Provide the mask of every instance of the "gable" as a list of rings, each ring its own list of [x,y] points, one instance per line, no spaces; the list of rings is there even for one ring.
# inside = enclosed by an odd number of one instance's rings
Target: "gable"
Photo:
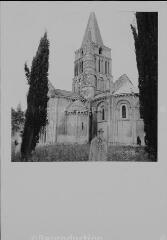
[[[114,84],[114,86],[113,95],[126,94],[130,94],[139,93],[139,92],[138,88],[134,87],[134,86],[126,74],[125,74],[121,76],[120,77]]]

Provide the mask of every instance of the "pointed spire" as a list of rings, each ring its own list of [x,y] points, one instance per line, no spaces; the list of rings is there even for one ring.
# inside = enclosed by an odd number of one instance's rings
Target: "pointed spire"
[[[90,34],[91,36],[91,40],[95,43],[99,45],[103,45],[103,43],[100,32],[96,18],[95,13],[93,12],[91,12],[86,29],[82,43],[82,47],[85,43],[86,45],[86,42],[90,40]]]

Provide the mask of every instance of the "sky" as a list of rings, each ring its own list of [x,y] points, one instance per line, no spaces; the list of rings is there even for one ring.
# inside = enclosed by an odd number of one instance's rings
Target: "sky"
[[[104,45],[111,47],[112,63],[112,73],[114,81],[118,79],[124,73],[128,75],[134,86],[137,86],[138,76],[133,36],[131,30],[130,25],[135,19],[133,11],[121,10],[113,5],[111,2],[51,2],[33,2],[7,2],[3,3],[3,9],[1,18],[2,24],[2,35],[1,37],[3,49],[3,57],[7,82],[9,87],[8,91],[11,97],[11,106],[15,108],[19,102],[24,110],[26,107],[26,96],[28,89],[24,71],[24,63],[26,62],[30,66],[39,44],[40,39],[47,29],[48,37],[50,44],[49,67],[49,78],[55,88],[67,90],[72,90],[72,81],[74,70],[74,50],[80,48],[88,20],[91,11],[95,12],[97,20],[100,30]]]

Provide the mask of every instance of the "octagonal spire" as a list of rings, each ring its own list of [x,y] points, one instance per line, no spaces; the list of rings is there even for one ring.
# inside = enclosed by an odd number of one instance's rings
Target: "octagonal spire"
[[[90,35],[91,35],[91,39],[95,44],[99,45],[103,45],[103,43],[102,39],[98,25],[95,14],[94,12],[91,12],[89,18],[85,33],[83,38],[82,45],[82,46],[87,43],[90,39]]]

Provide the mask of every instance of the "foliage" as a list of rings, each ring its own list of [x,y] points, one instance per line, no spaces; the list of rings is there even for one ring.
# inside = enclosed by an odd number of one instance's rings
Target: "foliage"
[[[11,108],[11,117],[12,131],[12,135],[14,135],[14,133],[21,130],[24,124],[25,119],[24,115],[24,111],[22,111],[21,106],[20,104],[18,105],[16,110],[13,108]]]
[[[155,160],[157,160],[157,100],[157,95],[158,89],[157,85],[158,77],[158,12],[136,12],[137,29],[131,25],[131,27],[133,34],[135,43],[136,57],[137,65],[139,76],[139,89],[140,111],[141,115],[144,121],[144,128],[146,135],[146,140],[147,150],[149,153],[154,155]]]
[[[27,81],[29,85],[29,91],[27,97],[27,108],[25,118],[25,125],[23,134],[23,138],[21,148],[22,157],[24,158],[28,156],[35,148],[39,140],[39,135],[42,129],[46,126],[47,122],[47,113],[48,91],[48,79],[49,57],[49,42],[47,38],[47,32],[41,39],[39,45],[36,55],[33,59],[31,68],[30,70],[25,62],[25,74]]]

